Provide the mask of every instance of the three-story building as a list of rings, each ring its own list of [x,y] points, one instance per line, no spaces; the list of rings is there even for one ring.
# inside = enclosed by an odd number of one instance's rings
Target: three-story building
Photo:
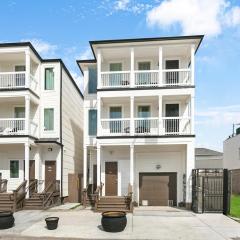
[[[188,208],[191,203],[191,175],[195,160],[194,152],[195,146],[194,116],[195,86],[194,74],[195,70],[195,54],[204,36],[182,36],[174,37],[113,40],[91,41],[90,43],[95,59],[91,60],[81,60],[77,61],[84,77],[84,188],[91,188],[93,193],[99,186],[102,190],[102,196],[125,196],[129,194],[129,189],[132,189],[134,202],[139,205],[170,205],[186,204]]]

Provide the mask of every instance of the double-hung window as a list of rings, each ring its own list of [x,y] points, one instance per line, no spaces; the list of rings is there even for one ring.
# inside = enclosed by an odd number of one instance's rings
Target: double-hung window
[[[45,70],[45,74],[44,89],[47,90],[54,90],[54,69],[52,68],[46,68]]]
[[[54,130],[54,109],[52,108],[45,108],[44,111],[44,130],[46,131],[50,131]]]
[[[89,136],[96,136],[97,134],[97,110],[93,109],[90,109],[88,113],[89,115],[89,123],[88,130]]]

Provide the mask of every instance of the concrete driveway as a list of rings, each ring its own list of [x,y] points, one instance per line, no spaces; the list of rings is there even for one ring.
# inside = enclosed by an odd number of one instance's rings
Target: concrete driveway
[[[37,238],[46,239],[58,238],[75,239],[148,239],[157,239],[172,240],[176,239],[203,240],[209,239],[213,240],[217,239],[221,240],[226,239],[240,238],[240,224],[229,218],[221,214],[195,214],[189,211],[182,210],[171,208],[162,208],[158,207],[154,208],[136,208],[133,214],[127,214],[128,223],[126,229],[120,233],[106,233],[101,228],[101,214],[86,210],[79,209],[60,211],[23,211],[15,213],[16,225],[12,229],[4,230],[0,230],[0,239],[33,239]],[[57,230],[50,231],[46,229],[44,219],[46,216],[60,216],[59,226]]]

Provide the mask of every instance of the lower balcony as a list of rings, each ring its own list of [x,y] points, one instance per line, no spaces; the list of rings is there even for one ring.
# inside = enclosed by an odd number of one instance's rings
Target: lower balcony
[[[0,118],[0,136],[17,135],[30,135],[36,137],[37,135],[38,128],[38,124],[32,121],[30,121],[30,125],[29,134],[28,131],[26,129],[26,119],[24,118]]]
[[[193,134],[191,131],[191,119],[188,117],[164,117],[160,119],[158,118],[134,118],[134,121],[132,123],[133,127],[131,129],[131,118],[107,119],[101,119],[100,136],[119,136],[144,135],[142,136],[149,135],[188,135]]]

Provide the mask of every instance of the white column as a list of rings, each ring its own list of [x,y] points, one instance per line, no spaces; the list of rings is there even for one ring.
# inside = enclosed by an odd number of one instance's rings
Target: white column
[[[191,120],[190,118],[191,124],[191,134],[195,134],[195,98],[193,95],[191,98]]]
[[[29,50],[26,50],[25,53],[25,60],[26,76],[25,83],[25,87],[28,88],[30,87],[30,66],[31,68],[30,54]]]
[[[102,134],[101,118],[101,99],[99,96],[97,99],[97,136],[101,136]]]
[[[162,86],[163,82],[163,78],[162,65],[162,54],[163,56],[162,51],[162,46],[159,46],[159,86]]]
[[[131,96],[130,99],[130,135],[132,135],[133,137],[134,133],[134,124],[135,126],[134,121],[134,96]]]
[[[39,147],[36,147],[35,162],[35,179],[40,180],[40,170],[41,168],[40,163],[41,165],[40,158],[40,152]]]
[[[191,48],[191,84],[194,85],[195,83],[195,45],[192,45]]]
[[[159,95],[158,98],[158,114],[159,126],[158,124],[159,128],[159,135],[162,135],[163,131],[163,127],[162,112],[162,95]]]
[[[83,171],[83,188],[86,189],[87,185],[87,148],[88,147],[84,146],[83,153],[83,161],[84,159],[83,168],[84,168]]]
[[[102,83],[101,80],[101,63],[102,59],[101,52],[99,49],[97,52],[97,72],[98,84],[98,88],[101,88]]]
[[[130,71],[131,69],[130,78],[130,87],[134,87],[135,85],[135,80],[134,65],[134,48],[132,48],[130,49],[131,63],[131,67]]]
[[[192,201],[192,171],[195,167],[195,140],[191,140],[193,141],[189,143],[186,145],[186,202],[189,208]]]
[[[130,183],[133,188],[134,182],[134,145],[132,145],[134,144],[130,145]]]
[[[30,153],[29,148],[30,146],[28,142],[26,143],[25,144],[25,170],[24,168],[25,174],[25,180],[29,181],[29,161],[30,155],[29,157]]]
[[[28,95],[26,96],[25,97],[25,131],[26,135],[30,135],[30,96]]]
[[[101,184],[101,148],[99,144],[97,144],[97,186],[100,186]]]

